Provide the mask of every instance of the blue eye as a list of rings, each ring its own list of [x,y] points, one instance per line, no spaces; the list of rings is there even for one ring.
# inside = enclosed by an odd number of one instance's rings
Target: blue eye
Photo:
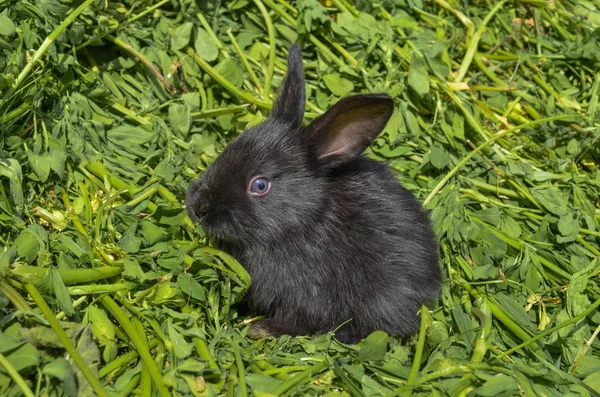
[[[268,194],[271,186],[271,182],[265,177],[260,176],[254,178],[250,183],[249,189],[249,193],[254,196],[264,196]]]

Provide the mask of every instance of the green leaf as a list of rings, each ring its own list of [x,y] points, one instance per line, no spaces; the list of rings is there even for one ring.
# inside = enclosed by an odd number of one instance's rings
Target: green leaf
[[[64,179],[65,169],[65,164],[67,159],[67,155],[64,150],[56,149],[52,149],[48,157],[48,162],[52,170],[62,179]]]
[[[142,128],[136,127],[121,126],[119,127],[113,128],[107,131],[106,135],[109,140],[116,145],[125,148],[132,146],[139,146],[150,142],[156,136],[152,132]]]
[[[148,220],[144,220],[141,224],[141,232],[146,241],[148,245],[153,245],[159,242],[166,241],[167,235],[166,231]]]
[[[507,216],[503,216],[501,219],[501,230],[506,233],[508,237],[515,239],[520,237],[522,233],[522,229],[518,222],[514,218]]]
[[[190,274],[185,273],[178,276],[177,283],[179,287],[184,293],[197,300],[203,302],[207,299],[204,291],[204,287],[197,282]]]
[[[19,340],[15,337],[11,335],[3,333],[0,330],[0,353],[4,354],[21,346],[24,342]]]
[[[570,316],[574,317],[578,315],[586,309],[590,305],[590,301],[585,292],[588,282],[588,274],[595,269],[597,265],[595,261],[592,261],[587,267],[573,274],[569,283],[566,296],[567,300],[567,310]]]
[[[77,350],[85,363],[94,375],[97,376],[97,366],[100,360],[100,354],[98,348],[91,338],[91,332],[90,327],[84,327],[77,341],[76,346]],[[77,380],[78,387],[77,392],[77,396],[86,396],[93,395],[93,389],[91,385],[83,375],[78,366],[72,366]]]
[[[345,96],[354,90],[354,85],[351,81],[340,76],[340,75],[336,73],[334,74],[327,74],[322,77],[326,87],[335,95],[341,97]]]
[[[42,182],[46,181],[49,175],[51,169],[50,164],[49,157],[46,155],[40,155],[29,152],[28,155],[29,162],[37,176]]]
[[[438,144],[431,145],[429,156],[429,160],[433,166],[437,168],[437,169],[441,169],[445,168],[449,165],[450,161],[450,157],[446,150]]]
[[[496,207],[489,208],[473,212],[473,215],[485,222],[497,228],[500,223],[500,208]]]
[[[135,235],[136,230],[138,225],[134,223],[134,224],[130,225],[119,241],[119,246],[125,251],[129,253],[135,253],[139,251],[142,243],[142,238]]]
[[[407,80],[408,85],[419,97],[423,98],[429,94],[429,81],[427,69],[427,66],[424,59],[422,57],[415,53],[412,57]]]
[[[38,350],[31,343],[26,343],[11,352],[6,354],[6,358],[14,368],[15,370],[20,371],[26,368],[39,365],[40,361],[40,354]]]
[[[505,312],[509,314],[514,320],[525,326],[531,326],[531,321],[523,305],[519,304],[513,297],[503,293],[497,293],[494,297],[500,304],[504,308]]]
[[[124,260],[124,270],[122,274],[123,278],[135,281],[142,281],[144,277],[144,273],[143,270],[139,264],[135,259],[127,256]]]
[[[186,104],[174,103],[169,106],[169,122],[173,131],[185,137],[188,133],[191,125],[191,121],[190,110]]]
[[[421,129],[419,125],[418,120],[414,114],[408,108],[407,103],[402,103],[400,107],[404,122],[407,130],[409,134],[417,136],[421,134]]]
[[[72,372],[68,361],[64,359],[59,359],[52,361],[47,364],[43,368],[42,372],[46,375],[52,376],[62,381],[66,379]]]
[[[532,189],[532,194],[535,199],[546,209],[553,214],[559,216],[563,216],[568,212],[569,208],[568,203],[560,191],[557,187],[551,186],[553,187],[540,188]]]
[[[0,35],[7,36],[12,36],[15,32],[16,31],[15,26],[13,22],[8,16],[4,15],[0,15]]]
[[[237,62],[231,58],[226,58],[217,64],[213,69],[224,77],[223,78],[232,84],[236,87],[241,87],[244,77],[244,73]],[[204,78],[204,82],[207,83],[215,84],[213,78],[205,74]]]
[[[90,245],[82,238],[77,238],[77,241],[75,241],[67,235],[63,234],[56,235],[56,239],[62,243],[63,247],[78,258],[84,255],[91,250]]]
[[[597,371],[587,376],[583,379],[583,383],[584,383],[590,387],[595,391],[600,394],[600,371]]]
[[[41,247],[40,246],[39,241],[33,233],[32,234],[28,228],[27,230],[20,234],[14,241],[13,247],[17,249],[18,256],[22,258],[28,263],[32,263],[37,257]]]
[[[115,360],[117,357],[119,349],[117,343],[112,341],[108,341],[106,344],[102,354],[102,357],[105,363],[109,363]]]
[[[480,387],[476,389],[473,393],[473,395],[488,397],[496,396],[500,395],[504,395],[511,392],[518,392],[519,388],[514,378],[503,374],[499,374],[492,377],[488,380]]]
[[[491,264],[487,264],[489,265],[484,265],[478,266],[474,269],[473,274],[473,280],[477,280],[492,279],[496,278],[497,274],[498,274],[498,270],[496,266]]]
[[[69,316],[75,314],[71,297],[56,267],[53,266],[48,269],[47,278],[49,278],[58,304],[61,309]]]
[[[567,213],[561,216],[558,225],[558,230],[562,236],[557,236],[557,241],[560,243],[571,242],[576,240],[579,232],[579,221],[576,217],[576,212],[572,210]]]
[[[0,177],[5,177],[9,179],[9,187],[10,197],[16,207],[17,214],[21,212],[24,204],[24,198],[22,188],[22,182],[23,178],[20,163],[13,159],[0,159]]]
[[[362,347],[359,353],[359,359],[364,362],[367,361],[380,361],[384,360],[387,351],[388,343],[388,334],[383,331],[374,331],[365,339]]]
[[[91,305],[88,307],[87,314],[88,321],[91,325],[91,331],[95,337],[99,340],[102,345],[109,343],[107,342],[115,341],[116,331],[114,324],[110,320],[105,312],[94,305]]]
[[[464,339],[467,344],[469,351],[473,345],[475,341],[475,336],[473,323],[471,317],[467,314],[464,311],[461,306],[454,304],[451,309],[451,313],[455,324],[459,332]]]
[[[62,358],[57,359],[52,361],[45,365],[42,370],[42,374],[49,376],[59,379],[61,382],[61,388],[67,396],[72,397],[77,397],[77,389],[76,384],[75,375],[68,361]]]
[[[194,24],[190,22],[186,22],[176,27],[171,38],[171,46],[172,50],[180,50],[186,46],[189,43],[192,29]]]
[[[280,380],[272,377],[260,374],[252,373],[246,374],[246,382],[251,388],[257,392],[266,393],[272,393],[284,382]]]
[[[227,7],[231,10],[235,10],[244,8],[249,4],[249,0],[233,0],[227,3]]]
[[[458,138],[462,141],[464,141],[465,137],[464,136],[464,118],[457,113],[455,113],[453,117],[452,129],[454,137]]]
[[[218,55],[218,48],[209,34],[202,28],[196,26],[196,37],[194,43],[195,50],[201,58],[202,57],[206,62],[211,62],[217,59]]]
[[[173,325],[170,321],[167,326],[169,339],[172,343],[175,356],[181,359],[188,357],[190,355],[193,348],[193,344],[185,341],[184,337],[180,333]]]

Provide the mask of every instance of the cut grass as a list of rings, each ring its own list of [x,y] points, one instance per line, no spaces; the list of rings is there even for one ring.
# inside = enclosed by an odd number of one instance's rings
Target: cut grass
[[[0,2],[0,282],[0,395],[354,395],[508,395],[600,395],[599,329],[600,199],[598,98],[600,83],[599,3],[592,1],[445,2],[397,1],[351,3],[347,0],[238,0],[227,2],[140,2]],[[402,340],[377,331],[359,345],[346,346],[326,335],[251,341],[246,335],[250,319],[240,317],[237,308],[251,282],[248,272],[228,254],[207,246],[203,230],[188,220],[182,203],[188,186],[237,134],[267,117],[285,71],[287,50],[293,42],[301,42],[307,75],[307,122],[347,93],[385,92],[395,97],[397,108],[386,130],[370,148],[369,155],[388,162],[398,173],[399,182],[415,193],[430,213],[440,240],[441,263],[447,276],[441,301],[421,311],[421,332]]]

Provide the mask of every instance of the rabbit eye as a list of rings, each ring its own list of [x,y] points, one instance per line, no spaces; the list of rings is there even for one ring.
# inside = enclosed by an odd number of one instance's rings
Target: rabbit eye
[[[264,196],[268,194],[271,186],[271,182],[265,177],[260,176],[255,178],[250,182],[249,191],[250,195],[257,196]]]

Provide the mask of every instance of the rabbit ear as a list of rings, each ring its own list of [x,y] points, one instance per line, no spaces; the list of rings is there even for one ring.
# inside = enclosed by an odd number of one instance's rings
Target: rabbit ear
[[[302,122],[305,110],[305,84],[301,53],[299,45],[294,45],[289,49],[288,58],[288,71],[282,88],[274,105],[271,118],[291,123],[295,127],[299,127]]]
[[[393,100],[390,96],[382,94],[363,94],[344,98],[338,102],[310,124],[307,128],[316,143],[316,150],[318,158],[331,166],[337,166],[354,160],[368,147],[384,128],[393,112],[394,106]]]

